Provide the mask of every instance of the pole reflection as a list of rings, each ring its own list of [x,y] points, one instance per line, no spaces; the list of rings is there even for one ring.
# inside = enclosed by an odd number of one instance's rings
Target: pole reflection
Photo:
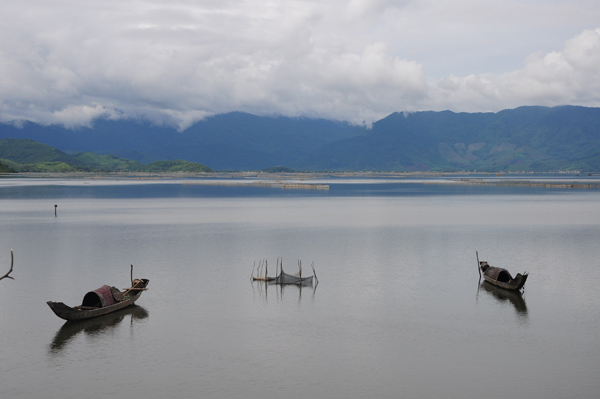
[[[315,298],[318,283],[314,284],[310,283],[298,284],[278,284],[272,281],[257,281],[251,280],[254,294],[265,301],[269,300],[269,294],[275,295],[276,301],[284,301],[284,294],[288,294],[297,291],[298,295],[298,302],[302,301],[303,290],[304,293],[309,292],[311,299]]]

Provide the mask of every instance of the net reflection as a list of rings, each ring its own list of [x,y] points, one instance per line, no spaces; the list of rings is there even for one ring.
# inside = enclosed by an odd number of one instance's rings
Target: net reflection
[[[251,282],[255,298],[257,297],[265,301],[269,300],[269,296],[274,297],[276,301],[283,301],[285,297],[290,295],[295,296],[297,291],[298,302],[302,299],[302,296],[308,294],[312,300],[315,297],[318,284],[307,283],[293,284],[279,284],[273,281],[256,281],[252,280]]]
[[[149,314],[147,310],[140,306],[134,304],[116,312],[95,318],[82,321],[74,322],[68,321],[62,325],[55,335],[50,345],[49,350],[50,354],[54,355],[58,354],[77,336],[81,333],[90,336],[100,336],[109,332],[122,323],[127,316],[130,316],[130,325],[132,328],[136,321],[142,320],[148,318]]]

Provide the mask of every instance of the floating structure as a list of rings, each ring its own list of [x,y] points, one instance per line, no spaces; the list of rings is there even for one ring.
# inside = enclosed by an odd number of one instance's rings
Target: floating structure
[[[325,184],[292,182],[280,181],[276,182],[262,181],[246,182],[248,181],[234,181],[212,180],[196,180],[194,181],[184,181],[183,184],[200,185],[222,186],[243,187],[265,187],[270,188],[293,189],[316,190],[329,190],[329,185]]]
[[[141,296],[142,292],[146,290],[149,283],[149,279],[132,279],[132,286],[121,291],[117,288],[106,285],[85,294],[81,305],[70,307],[61,302],[56,302],[48,301],[47,304],[58,317],[68,321],[76,321],[89,319],[111,313],[131,305]]]
[[[519,273],[513,278],[507,270],[502,268],[492,266],[491,267],[487,261],[479,261],[478,252],[476,252],[477,259],[480,276],[483,274],[483,278],[489,283],[501,288],[509,290],[521,290],[527,280],[528,276],[527,271],[523,274]]]
[[[302,262],[298,260],[299,271],[294,274],[288,274],[283,271],[283,260],[278,257],[276,267],[276,276],[270,277],[268,274],[268,262],[266,259],[260,261],[258,267],[256,267],[256,261],[251,275],[252,281],[261,281],[273,284],[286,285],[288,284],[304,286],[313,286],[313,278],[318,285],[318,279],[314,267],[314,262],[311,264],[313,275],[302,277]],[[256,275],[254,274],[256,269]]]

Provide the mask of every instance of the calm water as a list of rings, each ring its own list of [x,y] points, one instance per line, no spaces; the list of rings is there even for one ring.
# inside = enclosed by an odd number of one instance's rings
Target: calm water
[[[329,191],[191,185],[176,181],[132,181],[0,179],[0,275],[10,266],[10,247],[15,250],[15,280],[0,280],[0,398],[104,398],[108,397],[171,398],[595,398],[600,394],[600,295],[600,191],[425,184],[384,180],[332,180]],[[134,264],[134,276],[150,278],[150,290],[144,293],[136,306],[116,314],[82,323],[63,323],[45,304],[48,299],[78,305],[86,291],[108,284],[123,288],[129,285],[129,265]],[[307,274],[313,261],[320,282],[315,288],[279,287],[249,282],[254,263],[267,258],[273,275],[276,258],[282,257],[286,271],[294,272],[299,258]],[[513,273],[527,271],[531,274],[522,295],[511,295],[480,284],[474,251],[492,264],[508,268]]]

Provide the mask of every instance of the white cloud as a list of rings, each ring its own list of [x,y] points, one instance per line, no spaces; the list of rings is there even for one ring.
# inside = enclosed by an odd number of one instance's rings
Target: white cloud
[[[457,111],[492,111],[530,104],[546,105],[569,104],[600,106],[600,29],[594,29],[600,15],[600,5],[595,1],[536,1],[414,0],[246,1],[242,0],[208,1],[177,0],[167,3],[149,0],[129,2],[106,0],[44,2],[40,0],[29,0],[0,5],[0,121],[23,119],[44,123],[62,123],[69,126],[84,125],[98,117],[140,117],[185,128],[207,115],[232,111],[244,111],[257,114],[320,117],[370,123],[395,111],[451,109]]]
[[[600,106],[600,72],[598,67],[600,58],[600,29],[587,30],[566,42],[562,50],[543,54],[536,53],[529,56],[521,69],[501,74],[487,74],[473,75],[462,78],[452,77],[440,80],[435,87],[433,97],[437,103],[434,109],[446,108],[479,111],[491,111],[523,105],[544,105],[551,106],[569,104],[575,105]]]

